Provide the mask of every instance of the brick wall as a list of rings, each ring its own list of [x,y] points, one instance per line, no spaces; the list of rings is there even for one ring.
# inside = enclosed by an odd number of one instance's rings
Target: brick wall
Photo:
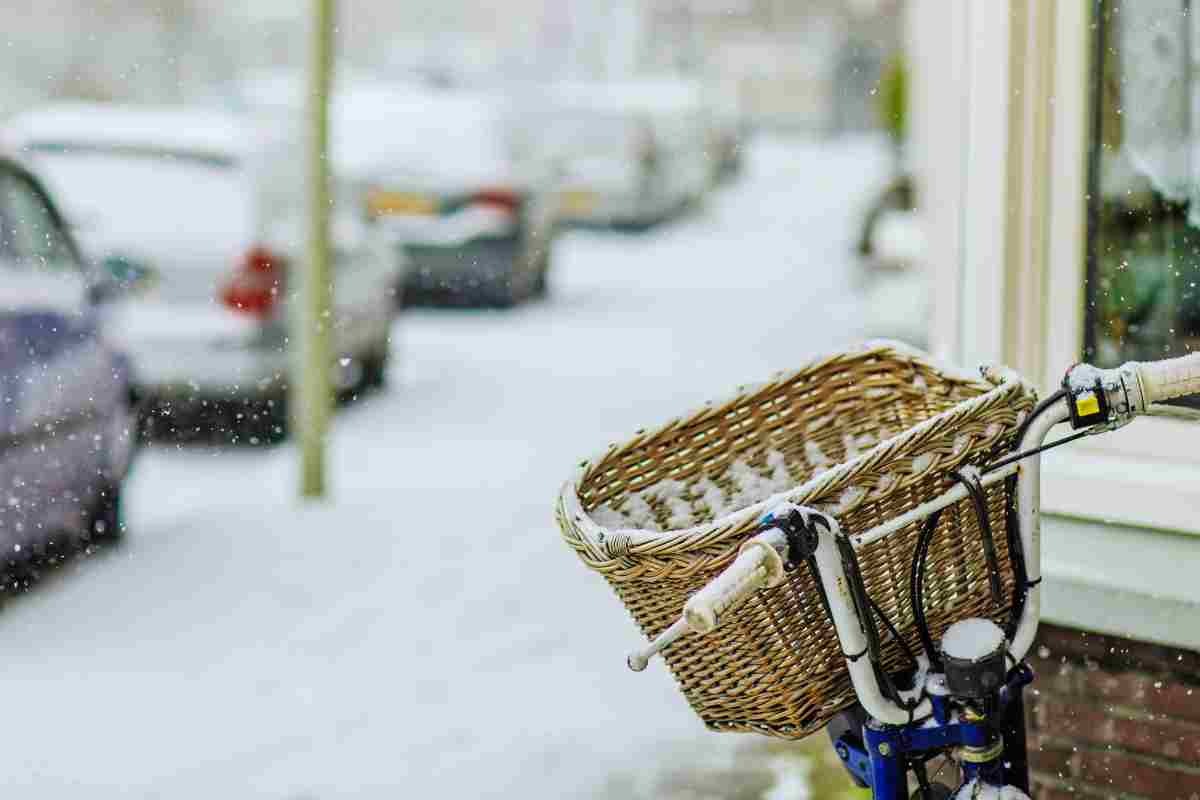
[[[1200,654],[1044,624],[1030,659],[1038,677],[1027,699],[1030,761],[1036,797],[1040,800],[1104,797],[1180,798],[1200,800]]]

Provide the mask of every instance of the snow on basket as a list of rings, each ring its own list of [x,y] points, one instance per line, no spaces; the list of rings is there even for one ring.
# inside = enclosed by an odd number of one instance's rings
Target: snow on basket
[[[984,465],[1011,449],[1015,432],[1036,399],[1032,389],[1011,372],[992,368],[969,374],[933,363],[927,356],[898,344],[879,343],[824,358],[638,435],[583,464],[558,497],[557,517],[564,538],[586,565],[605,577],[647,637],[657,636],[678,618],[686,600],[730,564],[767,509],[784,500],[829,512],[850,535],[894,518],[952,487],[951,471],[963,465]],[[801,739],[855,700],[843,656],[809,570],[795,569],[780,586],[757,593],[712,634],[684,636],[665,650],[664,657],[692,708],[712,729],[760,732]],[[941,513],[928,555],[924,588],[925,613],[935,640],[953,622],[975,616],[1006,622],[1014,593],[1006,521],[1014,511],[1013,482],[1006,479],[986,488],[987,508],[1003,580],[1001,603],[993,601],[977,514],[966,498]],[[909,598],[910,566],[921,523],[915,522],[859,550],[861,573],[871,596],[916,653],[920,645]],[[886,636],[882,656],[887,669],[898,670],[907,664],[900,643]]]

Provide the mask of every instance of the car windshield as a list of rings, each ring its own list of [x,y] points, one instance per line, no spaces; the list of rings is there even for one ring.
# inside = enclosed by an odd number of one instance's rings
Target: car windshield
[[[98,258],[115,251],[130,252],[151,258],[159,269],[185,269],[203,266],[210,258],[246,241],[249,212],[243,169],[234,157],[227,155],[92,144],[40,143],[28,148],[36,167],[54,192],[89,256]]]

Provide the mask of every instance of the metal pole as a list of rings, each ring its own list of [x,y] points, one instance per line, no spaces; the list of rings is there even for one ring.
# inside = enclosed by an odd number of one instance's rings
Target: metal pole
[[[313,0],[312,36],[307,95],[308,191],[309,228],[307,254],[300,286],[301,300],[299,312],[295,317],[301,358],[298,379],[293,381],[294,421],[301,447],[301,496],[308,498],[324,498],[326,491],[325,460],[326,435],[332,404],[330,327],[332,323],[332,278],[330,271],[329,97],[332,79],[335,0]]]

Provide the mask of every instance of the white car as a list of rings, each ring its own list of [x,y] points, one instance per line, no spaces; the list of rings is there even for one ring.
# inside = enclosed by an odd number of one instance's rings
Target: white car
[[[715,83],[706,87],[704,94],[706,98],[709,141],[708,150],[714,183],[734,177],[741,171],[743,164],[743,150],[748,135],[741,106],[740,97],[735,85]]]
[[[510,306],[545,292],[558,213],[556,171],[536,139],[527,135],[522,113],[505,94],[455,90],[440,90],[348,74],[341,77],[331,108],[333,162],[363,191],[366,215],[391,234],[408,267],[403,280],[404,301],[457,305]],[[249,113],[293,113],[302,109],[302,80],[288,72],[252,73],[226,87],[221,97],[228,106]]]
[[[544,91],[542,128],[546,148],[556,154],[564,165],[561,192],[561,212],[568,221],[642,227],[661,221],[702,198],[711,183],[714,168],[710,162],[707,118],[699,88],[683,81],[628,81],[624,82],[574,82],[554,84]]]
[[[259,127],[235,115],[205,110],[72,104],[48,107],[13,117],[0,134],[0,140],[52,188],[87,257],[120,272],[128,288],[104,304],[109,334],[132,357],[138,388],[148,402],[151,430],[180,435],[215,432],[272,439],[282,434],[286,417],[284,406],[291,361],[287,315],[295,293],[290,272],[302,260],[306,238],[301,149],[277,127]],[[333,220],[335,308],[332,323],[338,388],[383,382],[399,257],[354,203],[339,203]]]

